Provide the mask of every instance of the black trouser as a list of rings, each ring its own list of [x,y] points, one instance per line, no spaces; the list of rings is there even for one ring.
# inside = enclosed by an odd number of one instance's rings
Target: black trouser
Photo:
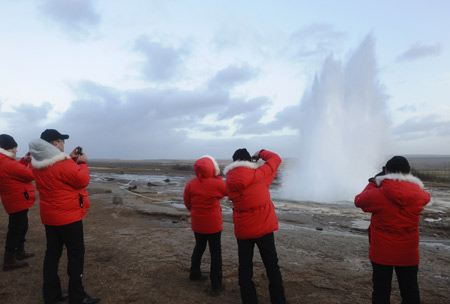
[[[82,278],[84,263],[84,255],[85,251],[82,220],[74,223],[61,226],[53,226],[45,225],[47,245],[44,261],[43,274],[44,279],[43,292],[45,303],[53,303],[62,294],[60,280],[58,274],[59,261],[63,250],[63,245],[66,245],[68,261],[67,272],[69,279],[69,285],[68,290],[70,303],[80,303],[87,295],[82,284]]]
[[[278,264],[278,260],[275,246],[274,233],[270,233],[261,237],[252,239],[237,239],[238,246],[239,266],[239,283],[242,303],[247,304],[253,304],[257,303],[257,296],[255,286],[252,279],[253,275],[253,264],[254,244],[258,246],[262,260],[266,269],[267,276],[269,280],[269,288],[271,303],[278,303],[282,304],[286,303],[284,288],[282,282],[282,276]]]
[[[14,252],[19,246],[21,244],[25,242],[25,236],[28,230],[28,209],[27,209],[14,213],[9,214],[9,220],[7,236],[5,246],[5,251]]]
[[[221,242],[221,231],[218,232],[213,234],[203,234],[194,232],[196,242],[195,247],[193,251],[191,259],[190,278],[192,279],[196,279],[200,278],[201,274],[200,265],[201,267],[201,260],[207,244],[208,242],[211,258],[210,274],[211,286],[213,290],[217,290],[221,288],[222,284],[222,265]]]
[[[396,273],[403,304],[416,304],[420,303],[420,297],[417,278],[418,270],[418,265],[412,266],[396,266],[382,265],[372,262],[373,272],[372,278],[373,284],[372,303],[381,304],[389,304],[390,302],[391,285],[392,281],[393,269],[394,267]]]

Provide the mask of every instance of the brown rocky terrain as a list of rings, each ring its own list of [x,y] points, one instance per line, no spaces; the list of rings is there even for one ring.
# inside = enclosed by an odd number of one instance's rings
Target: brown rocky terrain
[[[84,221],[85,244],[86,248],[84,282],[88,294],[102,297],[101,303],[240,303],[238,280],[237,248],[230,211],[231,203],[224,198],[224,230],[222,235],[224,290],[218,297],[208,293],[208,282],[192,282],[188,280],[191,253],[194,245],[194,238],[190,227],[189,214],[182,206],[183,181],[192,177],[190,163],[158,162],[106,162],[90,162],[92,178],[89,188],[91,207]],[[280,230],[275,233],[277,249],[287,297],[290,303],[371,303],[371,267],[368,258],[368,244],[366,231],[354,223],[366,222],[370,217],[349,204],[322,205],[309,202],[275,202],[280,222]],[[419,272],[419,282],[423,304],[449,303],[450,271],[450,207],[436,205],[425,209],[421,221],[421,262]],[[38,202],[29,212],[29,230],[25,247],[37,256],[28,260],[31,267],[0,273],[0,303],[29,304],[42,303],[42,266],[45,249],[45,233],[39,217]],[[261,304],[270,303],[265,272],[259,253],[255,249],[254,268],[254,279]],[[448,201],[450,187],[429,185],[426,190]],[[126,173],[161,176],[155,181],[126,181]],[[60,265],[60,274],[63,290],[67,291],[66,259],[64,250]],[[1,243],[5,240],[7,228],[7,216],[5,212],[0,212]],[[393,281],[392,304],[401,302],[395,277]],[[207,249],[203,259],[202,269],[205,274],[209,274],[209,253]],[[120,176],[107,177],[114,173]]]

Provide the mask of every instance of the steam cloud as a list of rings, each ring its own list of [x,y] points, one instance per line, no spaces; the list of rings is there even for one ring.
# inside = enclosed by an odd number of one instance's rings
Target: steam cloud
[[[380,165],[385,159],[385,149],[389,127],[389,122],[386,112],[386,105],[387,97],[382,86],[379,82],[374,50],[374,39],[369,35],[350,57],[346,64],[342,64],[330,56],[325,60],[320,75],[316,77],[310,89],[306,91],[302,98],[298,114],[299,119],[300,139],[297,147],[298,157],[288,167],[283,176],[282,191],[284,198],[322,202],[330,202],[342,200],[352,200],[356,194],[360,192],[366,184],[369,177],[381,170]]]

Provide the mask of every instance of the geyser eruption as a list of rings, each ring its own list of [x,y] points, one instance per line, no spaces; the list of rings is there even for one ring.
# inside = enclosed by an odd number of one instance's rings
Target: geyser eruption
[[[369,34],[344,65],[330,57],[325,60],[320,75],[316,76],[310,89],[302,96],[298,116],[298,127],[300,131],[300,139],[295,149],[298,155],[293,164],[289,164],[282,177],[282,192],[284,197],[296,200],[304,200],[322,202],[329,202],[343,200],[353,200],[354,196],[362,190],[371,174],[375,174],[385,159],[385,149],[387,140],[388,122],[386,111],[386,103],[387,97],[378,79],[376,61],[374,55],[374,39]]]

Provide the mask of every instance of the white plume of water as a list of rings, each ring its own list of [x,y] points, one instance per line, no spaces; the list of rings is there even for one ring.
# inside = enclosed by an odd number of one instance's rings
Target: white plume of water
[[[369,34],[344,65],[330,57],[325,60],[321,73],[315,78],[311,87],[303,96],[300,104],[299,119],[300,141],[296,149],[298,158],[288,165],[282,176],[282,196],[289,199],[328,202],[343,200],[352,200],[365,186],[369,177],[377,173],[385,160],[385,152],[389,123],[386,112],[387,95],[379,82],[374,50],[374,39]]]

